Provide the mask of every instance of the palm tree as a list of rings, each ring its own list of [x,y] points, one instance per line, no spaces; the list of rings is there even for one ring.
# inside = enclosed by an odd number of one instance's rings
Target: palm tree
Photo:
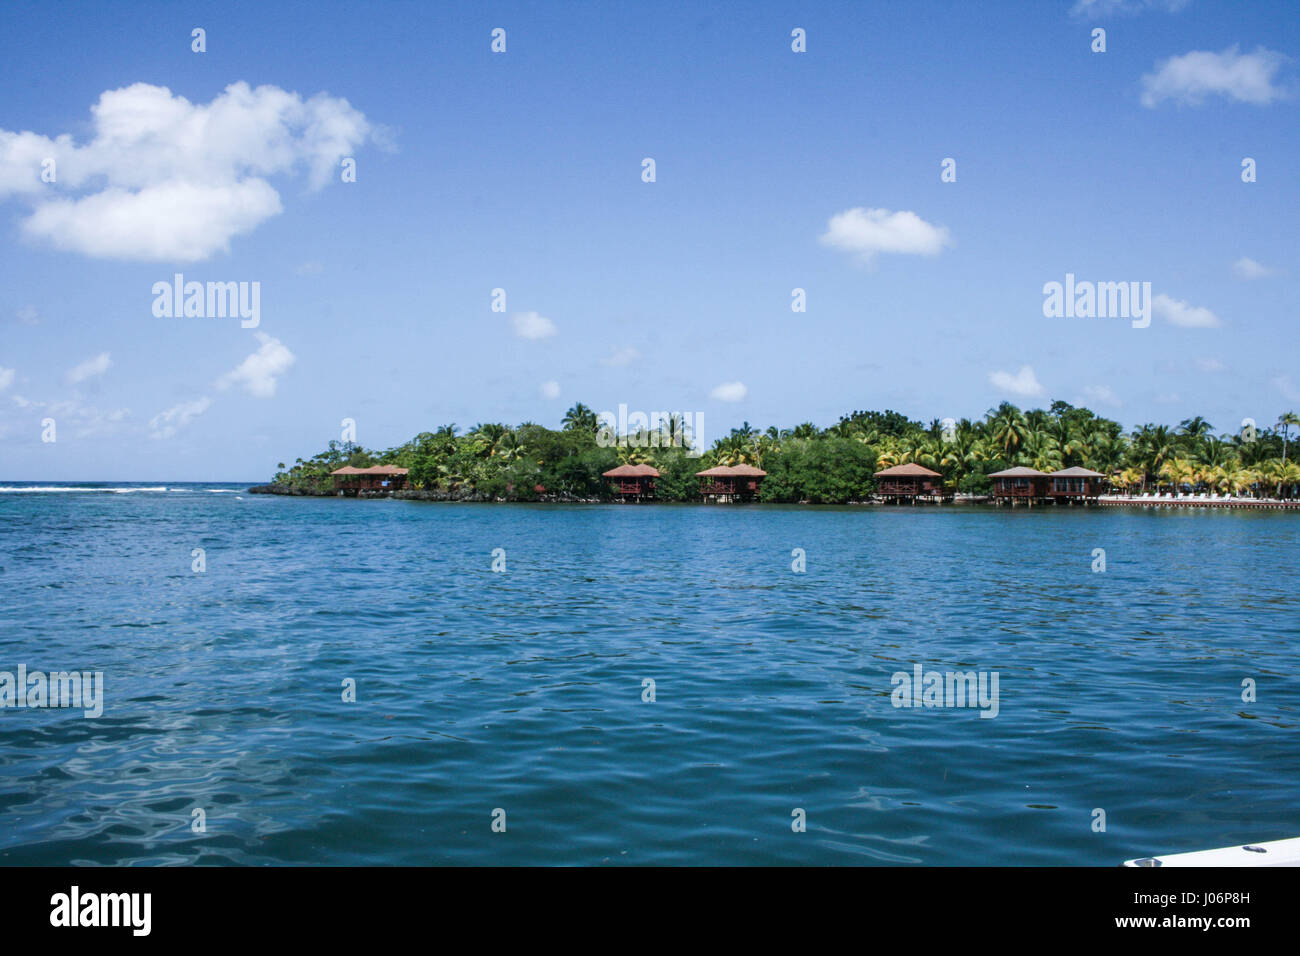
[[[1279,498],[1283,497],[1283,486],[1290,488],[1300,481],[1300,464],[1279,459],[1270,459],[1259,466],[1258,471],[1260,478],[1273,484],[1275,488],[1275,495]]]
[[[597,414],[583,403],[577,403],[568,410],[562,420],[562,428],[567,431],[579,431],[595,433],[599,427]]]
[[[1182,421],[1176,430],[1178,436],[1184,439],[1183,443],[1189,453],[1196,455],[1200,450],[1207,436],[1210,436],[1214,427],[1200,415]]]
[[[1259,474],[1250,468],[1239,468],[1227,474],[1227,483],[1233,493],[1240,493],[1251,490],[1254,484],[1260,480]]]
[[[877,460],[877,468],[883,470],[905,462],[904,456],[896,440],[883,440],[878,449]]]
[[[1147,424],[1133,434],[1134,453],[1147,474],[1152,475],[1159,475],[1166,460],[1174,457],[1175,449],[1173,437],[1169,428],[1163,425],[1158,426]],[[1145,489],[1145,476],[1143,486]]]
[[[1278,497],[1295,497],[1297,490],[1300,486],[1300,464],[1293,462],[1284,463],[1277,477],[1278,483]],[[1288,493],[1283,496],[1282,487],[1288,488]]]
[[[653,464],[653,456],[647,447],[643,447],[641,443],[635,442],[626,444],[619,443],[616,453],[621,464]]]
[[[1289,411],[1282,414],[1279,418],[1277,424],[1281,431],[1283,439],[1283,446],[1282,463],[1285,464],[1287,456],[1287,445],[1290,426],[1300,426],[1300,417],[1293,411]]]
[[[1010,462],[1014,451],[1018,449],[1029,433],[1029,424],[1024,414],[1016,406],[1004,401],[998,408],[987,413],[988,423],[991,436],[1000,448],[1003,460]]]
[[[1118,477],[1120,485],[1127,491],[1131,492],[1134,487],[1139,485],[1145,480],[1145,474],[1139,469],[1130,467],[1121,471]]]
[[[798,425],[791,431],[791,437],[798,439],[812,439],[820,436],[820,430],[814,423],[806,422]]]
[[[1031,467],[1044,472],[1056,471],[1063,467],[1062,451],[1055,437],[1049,429],[1031,431],[1025,439],[1022,450],[1022,457]]]
[[[1119,469],[1128,450],[1128,443],[1123,435],[1111,435],[1101,430],[1093,432],[1087,439],[1084,452],[1082,456],[1082,464],[1109,475]]]
[[[1197,470],[1189,460],[1173,458],[1165,461],[1160,468],[1159,474],[1165,477],[1170,483],[1171,491],[1177,494],[1184,485],[1192,484],[1197,479]]]

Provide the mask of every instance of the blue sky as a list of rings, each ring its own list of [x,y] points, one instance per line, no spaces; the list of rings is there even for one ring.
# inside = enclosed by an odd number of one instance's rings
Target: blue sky
[[[256,480],[323,447],[351,417],[362,445],[385,448],[445,422],[558,422],[569,406],[703,412],[708,440],[739,424],[829,424],[851,409],[892,408],[921,419],[976,416],[1005,399],[1033,408],[1063,398],[1132,425],[1204,415],[1222,432],[1300,406],[1296,319],[1300,34],[1294,3],[1064,2],[775,4],[619,3],[5,4],[0,19],[0,480]],[[1148,282],[1165,304],[1145,330],[1122,318],[1044,318],[1042,286],[1070,273],[1082,280]],[[242,329],[239,319],[155,317],[153,285],[179,272],[189,281],[259,282],[260,326]],[[825,241],[832,218],[856,209],[871,212],[839,245]],[[56,158],[56,182],[39,182],[45,152]],[[356,159],[356,182],[341,182],[340,158]],[[807,312],[791,311],[791,289],[806,289]],[[1241,182],[1242,158],[1256,160],[1257,182]],[[956,182],[940,182],[940,162],[956,159]],[[806,30],[807,53],[792,52],[792,29]],[[506,289],[506,313],[490,310],[494,288]],[[1106,29],[1106,53],[1091,52],[1095,27]],[[206,53],[191,51],[194,27],[206,30]],[[506,53],[489,49],[496,27],[506,30]],[[57,441],[41,441],[44,418],[56,419]],[[642,182],[643,158],[655,159],[656,181]]]

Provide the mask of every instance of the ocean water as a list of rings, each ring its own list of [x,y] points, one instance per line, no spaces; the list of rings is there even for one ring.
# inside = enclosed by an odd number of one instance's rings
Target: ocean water
[[[242,485],[0,485],[0,671],[102,671],[105,709],[97,720],[70,709],[0,709],[0,864],[1119,864],[1124,858],[1300,836],[1300,691],[1296,578],[1300,514],[1063,509],[482,505],[251,496]],[[894,673],[924,670],[998,672],[998,716],[967,707],[894,707]],[[793,572],[794,548],[805,551],[806,572]],[[194,572],[192,550],[203,548],[207,570]],[[1106,571],[1093,572],[1095,548],[1105,549]],[[343,702],[344,681],[356,681],[356,702]],[[493,572],[494,549],[504,549],[505,572]],[[206,831],[193,831],[194,809],[204,810]],[[1247,678],[1258,700],[1242,700]]]

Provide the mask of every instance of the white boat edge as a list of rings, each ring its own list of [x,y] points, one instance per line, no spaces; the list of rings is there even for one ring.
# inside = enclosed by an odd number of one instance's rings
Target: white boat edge
[[[1300,866],[1300,837],[1276,841],[1134,859],[1125,861],[1123,867],[1234,867],[1257,866]]]

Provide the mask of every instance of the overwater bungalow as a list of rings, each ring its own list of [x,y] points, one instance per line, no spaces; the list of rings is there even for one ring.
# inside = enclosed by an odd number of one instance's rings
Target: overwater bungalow
[[[1047,473],[1023,466],[1018,466],[988,475],[993,481],[992,497],[996,503],[1009,502],[1013,504],[1020,502],[1030,504],[1044,500],[1047,496],[1050,477]]]
[[[400,490],[406,487],[408,469],[391,465],[378,465],[363,469],[347,466],[337,469],[330,474],[335,480],[336,489],[353,494],[363,490]]]
[[[897,503],[908,501],[915,503],[918,498],[941,500],[951,494],[944,488],[941,474],[918,464],[910,463],[891,467],[875,473],[877,480],[876,495],[890,501]]]
[[[768,473],[746,463],[734,466],[719,465],[695,474],[700,480],[700,494],[707,501],[724,502],[750,500],[757,496],[762,479]]]
[[[1048,476],[1051,481],[1048,495],[1058,502],[1095,501],[1102,492],[1106,478],[1104,474],[1077,466],[1052,472]]]
[[[611,480],[614,492],[624,501],[630,500],[634,501],[654,499],[655,481],[659,476],[659,472],[654,467],[643,464],[624,464],[603,473],[603,477]]]

